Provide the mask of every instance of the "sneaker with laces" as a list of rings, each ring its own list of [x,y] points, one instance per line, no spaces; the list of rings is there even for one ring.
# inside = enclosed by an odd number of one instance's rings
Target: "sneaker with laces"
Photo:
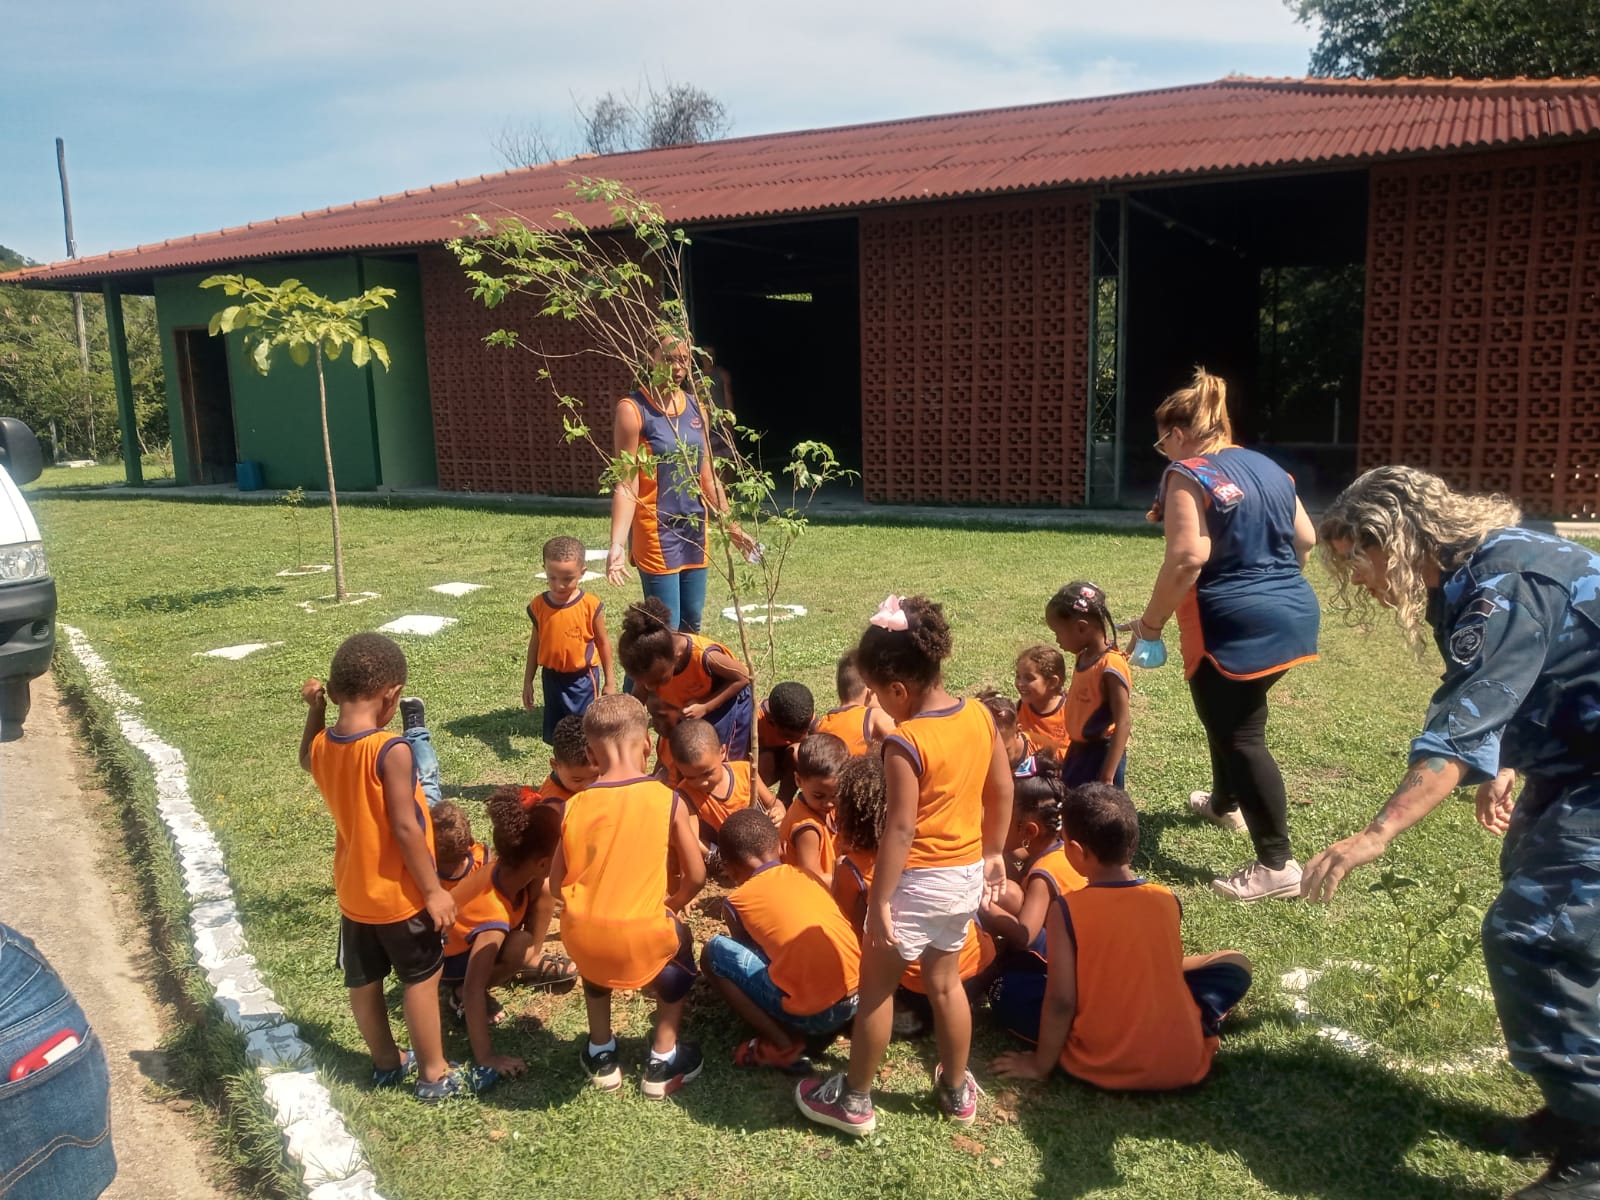
[[[580,1060],[593,1085],[601,1091],[612,1092],[620,1089],[622,1085],[622,1073],[618,1056],[618,1052],[613,1039],[613,1048],[604,1050],[592,1055],[586,1038],[580,1045]]]
[[[1190,794],[1188,802],[1191,812],[1212,824],[1232,832],[1242,832],[1246,830],[1246,825],[1242,815],[1237,808],[1224,812],[1217,812],[1211,805],[1211,792],[1195,791]]]
[[[970,1070],[965,1072],[961,1084],[955,1088],[946,1087],[943,1082],[943,1069],[941,1064],[935,1068],[935,1091],[940,1109],[945,1117],[963,1126],[972,1126],[976,1121],[977,1098],[981,1090]]]
[[[856,1137],[868,1136],[875,1131],[876,1121],[870,1095],[860,1100],[848,1091],[845,1074],[840,1073],[823,1080],[802,1080],[796,1086],[795,1099],[801,1113],[810,1121],[831,1127]]]
[[[679,1090],[702,1073],[703,1057],[697,1045],[679,1040],[670,1059],[660,1060],[653,1057],[648,1062],[641,1084],[641,1093],[648,1099],[662,1099]]]
[[[423,700],[418,697],[403,697],[398,705],[402,720],[402,732],[416,728],[425,727],[425,709]]]
[[[1271,898],[1298,898],[1300,894],[1301,868],[1297,861],[1291,858],[1280,869],[1269,868],[1259,862],[1253,862],[1242,867],[1226,878],[1212,880],[1211,887],[1214,892],[1228,899],[1243,902],[1251,902]]]
[[[1600,1158],[1595,1158],[1592,1150],[1582,1154],[1557,1152],[1547,1172],[1532,1184],[1514,1193],[1511,1200],[1600,1200]]]
[[[812,1065],[805,1052],[805,1046],[799,1043],[786,1047],[779,1047],[760,1038],[753,1038],[736,1047],[733,1057],[734,1065],[748,1068],[769,1067],[791,1074],[802,1075],[810,1073]]]

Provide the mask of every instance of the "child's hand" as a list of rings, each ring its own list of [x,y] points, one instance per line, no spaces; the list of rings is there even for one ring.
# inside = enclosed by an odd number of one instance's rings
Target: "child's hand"
[[[619,689],[615,682],[608,679],[601,691],[601,695],[613,695],[618,694]]]
[[[998,903],[1005,894],[1007,879],[1004,856],[1000,854],[985,855],[983,863],[984,887],[982,900],[992,904]]]
[[[687,720],[699,719],[704,717],[707,711],[706,705],[697,702],[684,706],[681,711],[681,715],[682,719]]]
[[[491,1068],[503,1076],[516,1076],[522,1074],[526,1069],[526,1065],[523,1059],[511,1056],[493,1054],[482,1060],[480,1065]]]
[[[455,922],[457,914],[456,904],[451,894],[440,887],[425,898],[425,908],[433,922],[435,930],[440,933],[446,932]]]
[[[536,708],[536,702],[533,683],[532,679],[525,681],[522,693],[522,705],[525,710],[531,711]]]
[[[327,701],[325,688],[321,681],[315,678],[308,678],[302,686],[301,697],[304,703],[311,708],[325,708]]]
[[[781,826],[786,815],[786,811],[780,802],[775,802],[772,806],[763,810],[767,816],[775,826]]]
[[[885,947],[897,945],[893,930],[889,904],[884,902],[869,906],[865,930],[867,943],[874,947]]]
[[[991,1070],[1001,1077],[1026,1080],[1041,1080],[1048,1077],[1054,1067],[1041,1067],[1032,1052],[1018,1050],[1002,1053],[993,1060]]]

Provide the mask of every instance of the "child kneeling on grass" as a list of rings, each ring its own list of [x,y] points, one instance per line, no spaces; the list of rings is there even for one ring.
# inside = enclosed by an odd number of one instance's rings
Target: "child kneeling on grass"
[[[300,749],[300,765],[312,775],[335,822],[334,884],[341,912],[338,962],[343,970],[353,1014],[373,1061],[372,1082],[375,1087],[401,1086],[415,1070],[417,1099],[433,1103],[470,1090],[473,1079],[453,1069],[444,1057],[437,983],[443,962],[442,935],[456,920],[456,902],[442,886],[435,867],[433,827],[407,741],[384,728],[394,719],[408,673],[402,648],[379,633],[361,633],[346,639],[335,652],[326,689],[318,679],[307,679],[300,694],[308,709]],[[392,969],[404,986],[404,1015],[413,1050],[402,1050],[394,1041],[382,984]],[[335,725],[327,727],[327,700],[340,706]]]
[[[831,888],[836,856],[834,813],[837,796],[837,775],[850,756],[844,741],[834,734],[810,734],[797,746],[795,778],[798,792],[779,825],[783,861],[806,871],[825,888]]]
[[[825,890],[808,873],[779,861],[780,839],[772,822],[754,808],[732,813],[723,825],[720,845],[724,867],[737,886],[725,901],[724,914],[731,934],[713,936],[702,953],[701,966],[731,1009],[758,1035],[735,1049],[734,1064],[747,1067],[768,1066],[800,1074],[809,1073],[808,1039],[829,1043],[855,1016],[861,954],[854,931]]]
[[[673,728],[668,740],[679,774],[678,792],[693,808],[697,817],[699,837],[705,852],[708,868],[712,866],[721,829],[732,814],[755,806],[774,826],[785,816],[783,807],[754,773],[748,760],[730,761],[715,727],[704,719],[683,720]]]
[[[704,886],[705,872],[692,811],[668,786],[648,776],[648,718],[644,706],[630,694],[598,697],[583,719],[590,757],[600,773],[595,782],[567,802],[560,844],[550,873],[564,902],[562,937],[583,981],[589,1028],[588,1043],[580,1049],[580,1061],[596,1087],[609,1092],[621,1088],[622,1073],[611,1021],[611,996],[613,989],[648,989],[658,998],[653,1046],[641,1085],[645,1097],[660,1100],[700,1074],[701,1054],[695,1045],[677,1039],[685,1001],[696,974],[691,935],[677,915]],[[676,858],[678,883],[671,895],[667,894],[669,854]]]
[[[1058,1065],[1069,1074],[1099,1087],[1115,1090],[1171,1090],[1194,1084],[1207,1077],[1217,1048],[1219,1023],[1251,986],[1251,967],[1244,955],[1231,951],[1184,957],[1178,901],[1168,889],[1135,876],[1128,867],[1138,847],[1138,816],[1126,793],[1110,784],[1092,783],[1068,792],[1062,816],[1066,856],[1088,885],[1054,897],[1046,921],[1048,963],[1045,996],[1037,1027],[1012,1030],[1037,1048],[1000,1054],[992,1066],[999,1076],[1044,1080]]]
[[[561,818],[552,805],[525,806],[518,787],[498,787],[487,800],[495,854],[491,885],[460,905],[445,948],[444,983],[452,989],[463,1014],[477,1067],[474,1072],[474,1090],[481,1091],[503,1075],[519,1075],[526,1067],[522,1059],[495,1053],[490,1032],[496,1008],[489,989],[511,981],[528,971],[538,975],[544,967],[539,944],[524,926],[542,881],[547,877],[560,836]]]

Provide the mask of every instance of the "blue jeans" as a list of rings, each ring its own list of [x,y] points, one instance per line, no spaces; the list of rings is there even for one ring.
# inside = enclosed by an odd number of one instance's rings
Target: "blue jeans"
[[[716,935],[705,946],[706,964],[711,973],[732,983],[763,1011],[781,1025],[809,1036],[833,1033],[854,1020],[858,997],[853,993],[818,1014],[799,1015],[786,1011],[781,1004],[787,994],[772,981],[767,960],[757,951],[725,935]]]
[[[403,735],[413,753],[415,770],[430,809],[442,801],[440,766],[437,753],[432,745],[430,731],[424,726],[418,726],[404,731]]]
[[[77,1003],[31,941],[11,928],[0,923],[0,1194],[8,1200],[86,1199],[100,1195],[116,1175],[116,1163],[110,1135],[109,1074],[104,1051]],[[14,1064],[64,1030],[76,1035],[81,1043],[63,1056],[15,1081],[7,1081]]]
[[[707,569],[703,567],[671,574],[657,575],[640,570],[639,575],[645,598],[655,597],[663,601],[669,611],[670,617],[669,623],[682,632],[698,633],[701,628],[707,582]]]

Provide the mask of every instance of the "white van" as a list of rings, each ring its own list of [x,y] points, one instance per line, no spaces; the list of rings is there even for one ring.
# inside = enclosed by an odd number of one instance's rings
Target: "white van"
[[[55,642],[56,587],[49,571],[39,529],[17,486],[37,479],[42,469],[41,449],[32,431],[19,420],[0,417],[0,526],[0,742],[20,739],[30,705],[30,681],[49,669]]]

